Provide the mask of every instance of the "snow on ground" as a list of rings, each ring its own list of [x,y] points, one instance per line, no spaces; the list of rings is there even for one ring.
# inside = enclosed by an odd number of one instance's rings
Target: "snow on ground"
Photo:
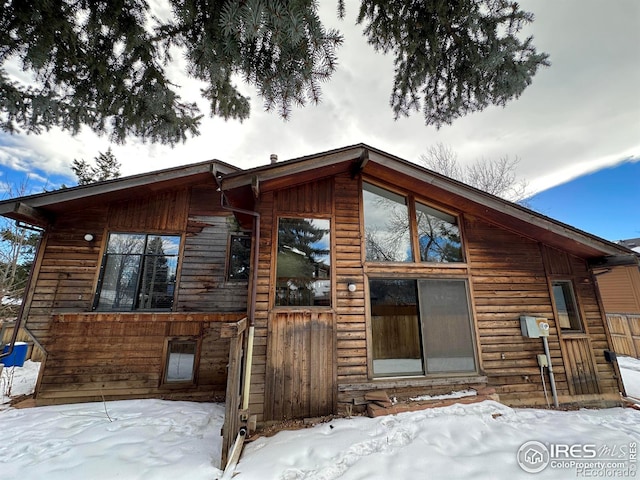
[[[635,399],[640,399],[640,360],[630,357],[618,357],[618,362],[623,379],[627,396],[637,398]]]
[[[258,439],[247,444],[236,470],[235,480],[272,479],[284,480],[319,479],[363,480],[368,479],[519,479],[540,480],[590,477],[603,478],[635,478],[635,461],[630,458],[640,442],[640,411],[620,408],[598,410],[558,411],[539,409],[513,409],[496,402],[486,401],[469,405],[457,405],[371,419],[364,417],[335,420],[309,429],[281,432],[272,437]],[[218,467],[224,409],[222,405],[154,400],[136,400],[20,409],[6,408],[0,411],[0,475],[1,479],[96,480],[118,478],[128,480],[214,480],[222,474]],[[540,473],[527,473],[518,464],[518,451],[522,445],[534,440],[547,449],[572,446],[577,449],[572,458],[555,455],[547,458]],[[620,365],[629,395],[640,396],[640,360],[620,357]],[[523,448],[520,458],[533,452]]]
[[[17,397],[23,395],[28,395],[34,392],[35,384],[38,374],[40,366],[40,362],[34,362],[27,359],[22,367],[13,366],[11,367],[4,367],[0,376],[0,411],[9,402],[11,397]]]
[[[623,446],[640,441],[640,412],[630,409],[611,409],[598,411],[558,412],[530,409],[512,409],[491,400],[471,405],[459,405],[371,419],[362,417],[333,421],[310,430],[281,432],[272,438],[263,438],[247,445],[242,459],[236,471],[241,473],[235,479],[279,478],[284,479],[413,479],[418,478],[441,479],[502,479],[535,478],[518,467],[516,454],[520,446],[529,441],[575,444],[588,442],[601,446]],[[548,469],[534,477],[542,479],[575,477],[575,471]]]
[[[110,480],[114,479],[135,480],[175,479],[210,480],[217,478],[221,472],[217,468],[221,446],[220,428],[224,417],[224,405],[218,404],[154,400],[110,401],[105,404],[101,402],[0,411],[0,478],[6,479],[39,480]]]

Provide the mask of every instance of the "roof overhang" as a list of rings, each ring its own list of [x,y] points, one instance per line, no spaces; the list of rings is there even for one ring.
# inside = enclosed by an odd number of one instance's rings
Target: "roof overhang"
[[[44,227],[52,221],[58,213],[70,209],[82,207],[88,199],[112,201],[129,198],[133,193],[142,195],[173,187],[192,183],[200,181],[213,182],[212,173],[215,170],[224,174],[236,172],[237,168],[222,162],[213,160],[205,162],[110,180],[28,196],[12,199],[0,202],[0,215],[30,224]]]

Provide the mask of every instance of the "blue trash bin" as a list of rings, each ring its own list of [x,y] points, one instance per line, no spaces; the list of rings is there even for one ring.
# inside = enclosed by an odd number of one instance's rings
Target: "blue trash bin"
[[[15,366],[22,367],[26,358],[28,348],[28,344],[25,342],[15,342],[13,352],[8,356],[0,359],[0,363],[4,364],[6,368],[7,367]],[[6,344],[3,349],[3,353],[9,352],[9,344]]]

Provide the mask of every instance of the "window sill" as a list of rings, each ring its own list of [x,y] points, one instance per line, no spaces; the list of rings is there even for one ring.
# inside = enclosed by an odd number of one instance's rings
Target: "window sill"
[[[192,381],[186,381],[184,382],[165,382],[160,384],[159,389],[164,390],[191,390],[196,389],[198,385]]]
[[[386,377],[372,380],[367,382],[338,385],[338,391],[362,391],[387,388],[420,387],[458,385],[475,384],[486,384],[488,380],[486,376],[482,375],[460,375],[450,376],[428,377],[421,376],[411,377]]]

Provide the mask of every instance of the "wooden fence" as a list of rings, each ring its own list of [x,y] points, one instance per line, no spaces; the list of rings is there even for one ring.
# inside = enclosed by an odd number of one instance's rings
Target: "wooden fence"
[[[611,348],[619,355],[625,355],[640,359],[640,315],[636,314],[607,314],[607,320],[613,344]]]

